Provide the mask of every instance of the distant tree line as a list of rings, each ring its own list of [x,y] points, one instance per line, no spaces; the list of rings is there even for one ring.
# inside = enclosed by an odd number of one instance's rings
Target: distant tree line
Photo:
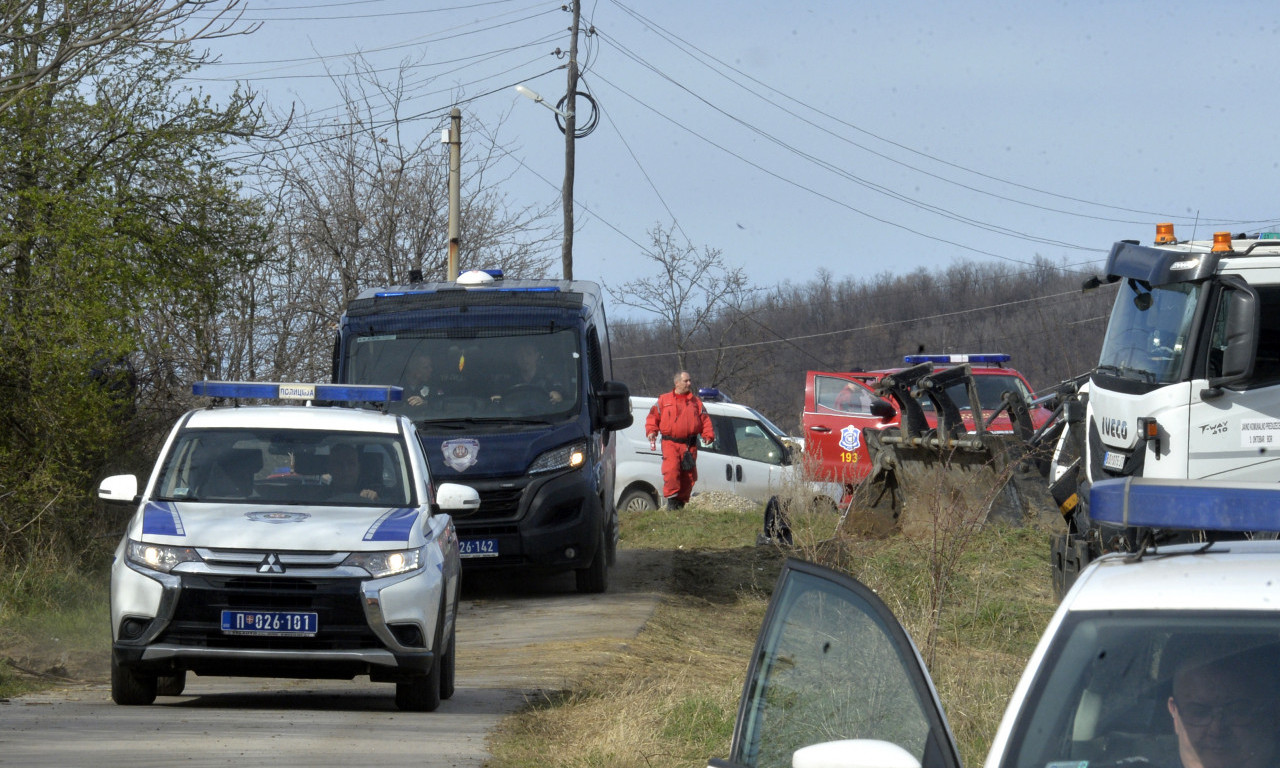
[[[807,370],[846,371],[902,367],[904,354],[1004,352],[1038,391],[1088,371],[1096,361],[1114,293],[1109,287],[1082,293],[1081,284],[1090,272],[1037,257],[1027,266],[992,263],[959,262],[934,270],[918,269],[907,274],[882,273],[868,278],[840,277],[823,270],[810,282],[740,290],[708,311],[702,306],[685,311],[685,328],[696,317],[697,329],[677,339],[671,317],[614,324],[614,374],[637,394],[654,395],[670,387],[671,373],[684,367],[692,372],[697,386],[717,387],[739,402],[750,404],[798,436]],[[615,299],[634,305],[635,283],[614,288]],[[714,269],[707,284],[715,286]]]

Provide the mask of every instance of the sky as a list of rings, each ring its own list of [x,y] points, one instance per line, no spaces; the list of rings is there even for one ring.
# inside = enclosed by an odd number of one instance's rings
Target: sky
[[[1280,100],[1276,96],[1280,17],[1264,2],[940,2],[926,1],[583,0],[578,66],[599,114],[594,132],[575,141],[574,277],[614,286],[658,274],[648,233],[660,226],[699,251],[712,248],[759,287],[806,283],[825,270],[838,279],[941,269],[962,261],[997,262],[1016,273],[1041,257],[1091,275],[1117,239],[1152,240],[1157,222],[1172,221],[1180,238],[1210,238],[1213,231],[1253,232],[1280,227],[1280,199],[1272,192],[1280,167]],[[357,52],[390,77],[407,61],[411,82],[404,110],[427,135],[439,134],[455,101],[463,100],[463,154],[470,135],[497,132],[506,149],[497,173],[510,206],[560,205],[566,146],[551,111],[514,91],[521,83],[554,104],[566,91],[565,65],[571,19],[561,0],[245,0],[243,21],[262,24],[254,34],[210,43],[218,62],[195,73],[190,84],[216,93],[236,79],[250,84],[279,112],[293,105],[310,118],[332,115],[340,100],[325,70],[343,72]],[[592,119],[590,104],[579,100],[578,126]]]

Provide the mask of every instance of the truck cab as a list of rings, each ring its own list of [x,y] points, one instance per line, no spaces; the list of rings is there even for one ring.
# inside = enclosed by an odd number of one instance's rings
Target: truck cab
[[[614,489],[616,453],[614,432],[631,424],[627,386],[611,381],[610,341],[600,287],[585,281],[507,280],[498,272],[466,272],[454,283],[421,283],[365,290],[344,311],[335,345],[333,375],[337,383],[394,385],[404,387],[404,402],[392,407],[412,419],[436,478],[470,485],[480,493],[480,509],[456,519],[463,563],[468,568],[521,568],[575,572],[579,592],[605,592],[608,567],[615,557],[618,528]]]
[[[1098,362],[1077,400],[1081,404],[1060,439],[1052,475],[1070,530],[1054,542],[1055,576],[1064,590],[1086,560],[1111,549],[1132,549],[1141,533],[1129,527],[1111,527],[1093,522],[1086,502],[1090,485],[1103,479],[1131,477],[1275,482],[1280,467],[1280,300],[1280,235],[1237,235],[1216,232],[1213,241],[1177,241],[1171,224],[1160,224],[1153,246],[1126,240],[1113,245],[1103,275],[1087,282],[1085,288],[1116,283],[1117,293]]]

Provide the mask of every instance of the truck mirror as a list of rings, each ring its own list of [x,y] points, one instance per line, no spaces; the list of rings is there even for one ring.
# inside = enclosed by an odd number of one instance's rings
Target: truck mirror
[[[1255,361],[1255,353],[1260,323],[1259,300],[1255,291],[1242,281],[1231,280],[1221,299],[1226,302],[1226,312],[1221,363],[1218,376],[1209,379],[1209,389],[1207,393],[1213,397],[1221,387],[1246,379],[1252,375]]]
[[[606,430],[615,431],[625,429],[633,423],[633,417],[630,402],[629,388],[621,382],[606,381],[598,397],[600,417],[603,426]]]

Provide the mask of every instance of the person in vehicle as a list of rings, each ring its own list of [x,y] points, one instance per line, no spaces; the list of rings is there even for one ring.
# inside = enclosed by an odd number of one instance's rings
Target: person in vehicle
[[[515,392],[532,390],[539,393],[544,393],[550,403],[559,403],[563,402],[562,385],[554,381],[541,370],[541,354],[533,343],[523,343],[517,347],[514,355],[515,373],[508,381],[506,392],[508,396]],[[504,395],[500,393],[492,396],[493,402],[501,402]]]
[[[428,352],[420,350],[407,363],[405,390],[405,401],[416,413],[436,407],[445,393],[440,382],[434,375],[434,361]]]
[[[1280,692],[1277,688],[1276,657],[1270,653],[1249,651],[1206,661],[1203,656],[1189,659],[1179,666],[1173,680],[1173,691],[1166,705],[1173,719],[1182,768],[1274,768],[1280,755],[1277,743],[1280,738],[1280,709],[1276,706]]]
[[[330,450],[327,467],[328,471],[326,475],[330,490],[330,501],[377,500],[379,495],[377,489],[361,487],[359,456],[356,446],[346,443],[340,443],[333,446]]]

